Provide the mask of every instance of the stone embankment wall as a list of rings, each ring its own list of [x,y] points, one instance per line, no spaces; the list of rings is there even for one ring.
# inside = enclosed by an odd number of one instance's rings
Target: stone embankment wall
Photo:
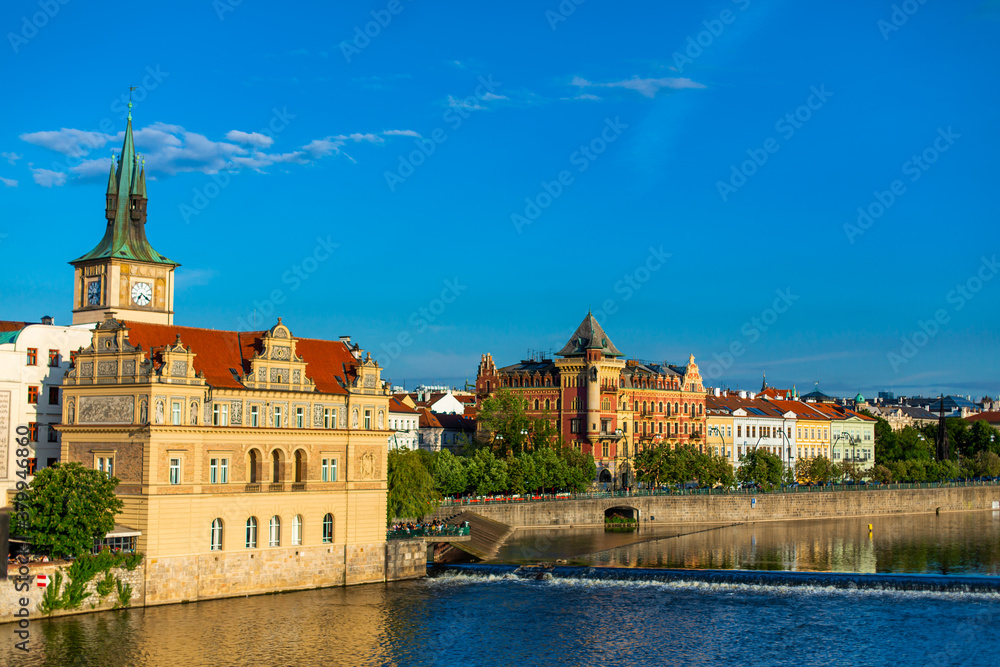
[[[112,573],[124,582],[132,584],[132,607],[139,607],[212,599],[418,578],[426,575],[427,546],[424,540],[394,540],[367,544],[285,549],[217,552],[209,555],[147,559],[134,570],[113,569]],[[22,596],[26,601],[30,620],[44,617],[39,607],[44,589],[37,586],[35,577],[39,574],[54,575],[60,564],[31,564],[27,590],[18,592],[17,587],[23,588],[16,565],[8,568],[8,580],[0,583],[0,623],[16,622]],[[102,573],[86,586],[92,593],[77,610],[57,610],[52,616],[113,609],[117,598],[115,590],[101,601],[94,591]],[[65,590],[67,565],[62,563]]]
[[[26,599],[29,621],[37,620],[45,616],[39,607],[46,589],[37,585],[37,575],[47,575],[51,583],[57,571],[62,570],[62,584],[59,592],[64,591],[69,580],[68,573],[68,563],[51,563],[45,564],[33,563],[27,566],[27,577],[22,576],[24,571],[15,566],[8,566],[8,579],[0,583],[0,623],[14,622],[20,620],[17,615],[24,606],[20,603]],[[96,591],[97,585],[105,573],[100,573],[84,588],[90,594],[77,609],[60,609],[52,612],[51,617],[110,610],[114,608],[117,602],[117,591],[113,590],[105,598],[100,598]],[[131,571],[121,568],[110,569],[113,576],[132,587],[131,606],[142,606],[145,578],[143,563]]]
[[[638,510],[640,522],[669,523],[728,523],[845,517],[956,511],[989,510],[1000,498],[1000,486],[920,489],[876,489],[863,491],[811,492],[760,494],[756,495],[708,495],[631,497],[465,506],[460,507],[497,522],[513,527],[545,527],[603,525],[605,510],[618,507]],[[442,506],[432,518],[442,518],[454,515],[460,509],[456,506]]]

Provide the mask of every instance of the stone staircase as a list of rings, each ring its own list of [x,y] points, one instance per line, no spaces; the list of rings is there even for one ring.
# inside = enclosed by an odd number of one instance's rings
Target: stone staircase
[[[507,525],[484,517],[474,512],[466,511],[453,516],[447,522],[451,524],[460,524],[468,520],[471,528],[471,540],[467,542],[455,543],[451,545],[480,560],[487,561],[495,557],[501,547],[514,531],[514,528]]]

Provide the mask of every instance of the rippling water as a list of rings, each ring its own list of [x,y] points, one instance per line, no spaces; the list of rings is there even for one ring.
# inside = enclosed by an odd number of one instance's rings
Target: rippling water
[[[883,572],[938,572],[943,569],[981,576],[996,572],[998,539],[990,512],[942,517],[904,517],[891,529],[881,517],[869,549],[854,523],[832,521],[790,528],[758,526],[754,546],[741,531],[726,537],[684,537],[691,542],[681,551],[656,549],[649,543],[625,548],[647,565],[664,553],[671,563],[687,552],[702,565],[708,557],[739,565],[758,564],[751,583],[658,580],[655,572],[626,571],[633,579],[624,582],[593,569],[542,580],[515,578],[508,568],[486,566],[470,571],[457,568],[426,580],[224,600],[31,621],[32,651],[27,657],[12,650],[12,625],[0,626],[0,665],[257,665],[547,665],[756,664],[819,665],[838,664],[995,665],[1000,654],[1000,595],[993,593],[938,592],[788,584],[786,574],[768,572],[764,564],[792,564],[802,572],[804,562],[829,566],[824,571],[850,571],[849,564],[859,563]],[[579,546],[607,546],[604,535],[565,534],[566,544],[550,538],[550,553],[579,553]],[[606,538],[613,542],[644,539],[649,535],[617,535]],[[862,582],[881,575],[860,575]]]

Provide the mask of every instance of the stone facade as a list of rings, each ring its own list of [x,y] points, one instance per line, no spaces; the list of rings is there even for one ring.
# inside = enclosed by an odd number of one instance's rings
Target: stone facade
[[[17,621],[14,615],[21,608],[20,600],[27,597],[29,621],[36,620],[44,616],[39,608],[45,589],[36,585],[36,576],[42,574],[48,576],[51,581],[56,572],[61,569],[63,574],[62,591],[69,580],[67,574],[68,566],[64,564],[42,564],[34,563],[24,567],[27,571],[27,579],[13,579],[19,575],[18,566],[8,566],[8,579],[0,582],[0,624]],[[97,584],[104,575],[100,573],[84,588],[90,594],[78,609],[54,611],[50,616],[61,616],[113,609],[117,600],[117,593],[113,591],[103,599],[99,598],[96,592]],[[145,580],[143,563],[131,571],[121,568],[112,569],[111,573],[118,579],[132,586],[131,606],[143,606]]]
[[[727,523],[881,515],[927,513],[938,511],[980,511],[1000,508],[1000,486],[915,489],[891,489],[856,491],[780,493],[753,495],[711,495],[632,497],[511,504],[499,504],[468,508],[477,514],[512,527],[542,527],[603,525],[605,511],[612,508],[629,508],[637,510],[640,522],[671,523]],[[432,518],[444,519],[456,514],[456,506],[442,506]]]

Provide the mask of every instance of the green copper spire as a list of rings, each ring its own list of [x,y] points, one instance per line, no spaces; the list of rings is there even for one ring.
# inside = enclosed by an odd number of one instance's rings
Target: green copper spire
[[[133,136],[130,100],[129,111],[123,144],[116,170],[109,175],[108,193],[109,201],[107,225],[104,236],[95,248],[85,255],[71,262],[73,264],[94,260],[116,258],[176,266],[180,265],[161,255],[153,249],[146,237],[145,230],[147,197],[144,172],[136,155]]]
[[[115,165],[114,156],[112,155],[111,165],[109,171],[109,179],[106,194],[109,195],[113,195],[117,194],[117,188],[115,180]]]

